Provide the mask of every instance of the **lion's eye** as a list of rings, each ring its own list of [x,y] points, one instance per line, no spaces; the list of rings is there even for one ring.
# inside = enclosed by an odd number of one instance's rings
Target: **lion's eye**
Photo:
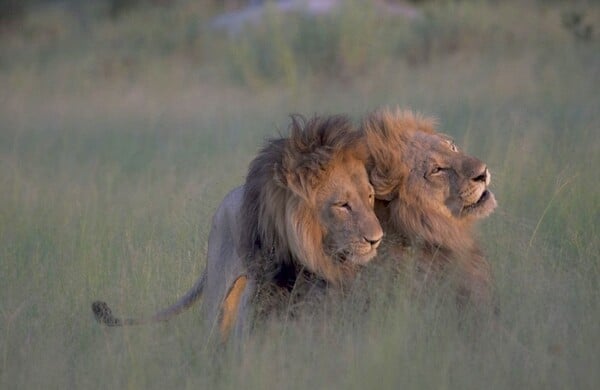
[[[349,211],[353,210],[348,202],[338,202],[335,205],[336,207]]]
[[[443,168],[441,167],[434,167],[431,171],[430,173],[433,175],[441,173],[443,170]]]

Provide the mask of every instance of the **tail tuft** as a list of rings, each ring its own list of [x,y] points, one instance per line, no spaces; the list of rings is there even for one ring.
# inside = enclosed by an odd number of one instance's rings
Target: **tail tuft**
[[[108,305],[104,302],[100,301],[96,301],[92,303],[92,310],[97,321],[107,326],[121,326],[123,321],[113,316],[112,312]]]

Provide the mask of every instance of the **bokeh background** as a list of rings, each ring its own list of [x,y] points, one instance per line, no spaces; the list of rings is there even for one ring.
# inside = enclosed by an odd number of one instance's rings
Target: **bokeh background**
[[[457,388],[595,388],[600,381],[600,23],[600,7],[596,1],[509,0],[505,1],[381,0],[239,1],[145,0],[0,0],[0,389],[71,388]],[[197,307],[164,324],[118,329],[104,329],[94,322],[89,303],[97,298],[106,300],[120,313],[145,314],[172,302],[191,286],[203,269],[211,217],[225,193],[244,181],[247,165],[267,137],[286,132],[288,113],[319,114],[346,113],[356,120],[381,105],[411,108],[439,118],[440,130],[454,137],[460,147],[488,162],[499,209],[480,225],[479,236],[494,268],[495,291],[501,310],[497,320],[506,331],[465,320],[442,290],[427,303],[415,304],[403,286],[374,279],[362,293],[337,303],[334,311],[273,324],[256,332],[244,350],[211,348]]]

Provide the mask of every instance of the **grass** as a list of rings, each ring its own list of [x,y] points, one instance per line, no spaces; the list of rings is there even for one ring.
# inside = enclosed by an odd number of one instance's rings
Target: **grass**
[[[600,318],[600,195],[599,153],[598,37],[583,41],[561,26],[561,14],[572,7],[585,15],[586,22],[598,26],[599,7],[584,2],[569,6],[548,2],[430,4],[425,18],[407,24],[356,13],[356,4],[347,6],[338,18],[279,20],[276,14],[266,26],[250,29],[244,39],[195,27],[207,19],[203,6],[181,0],[173,9],[137,9],[113,21],[94,16],[85,29],[62,7],[36,8],[19,26],[0,37],[0,388],[449,388],[594,388],[598,382]],[[163,325],[107,330],[94,323],[89,305],[93,299],[105,299],[120,313],[147,313],[174,300],[191,285],[204,266],[210,219],[224,193],[243,182],[246,168],[264,138],[285,130],[287,113],[348,113],[356,119],[381,104],[411,107],[440,117],[442,131],[452,135],[460,146],[488,162],[500,209],[481,225],[481,239],[494,268],[495,287],[501,309],[499,320],[508,335],[456,312],[441,288],[423,305],[410,301],[402,285],[394,284],[379,275],[345,299],[329,302],[324,311],[292,322],[273,323],[255,333],[241,355],[227,349],[218,354],[207,342],[197,308]],[[270,60],[269,66],[245,57],[256,47]],[[301,39],[308,30],[314,35],[311,41]]]

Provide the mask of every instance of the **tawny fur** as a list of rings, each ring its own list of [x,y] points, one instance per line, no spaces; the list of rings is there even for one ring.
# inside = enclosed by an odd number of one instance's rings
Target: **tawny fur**
[[[421,273],[441,277],[450,270],[457,271],[460,297],[474,300],[477,304],[485,304],[491,301],[491,274],[489,262],[482,254],[474,237],[473,226],[476,221],[489,215],[496,204],[492,193],[488,191],[489,173],[482,162],[457,150],[449,138],[436,132],[437,120],[410,111],[382,109],[371,114],[364,120],[363,125],[371,158],[368,169],[371,181],[376,191],[376,211],[387,235],[381,250],[401,263],[416,261],[416,268]],[[444,169],[429,171],[435,163]],[[475,201],[483,191],[481,205]]]

